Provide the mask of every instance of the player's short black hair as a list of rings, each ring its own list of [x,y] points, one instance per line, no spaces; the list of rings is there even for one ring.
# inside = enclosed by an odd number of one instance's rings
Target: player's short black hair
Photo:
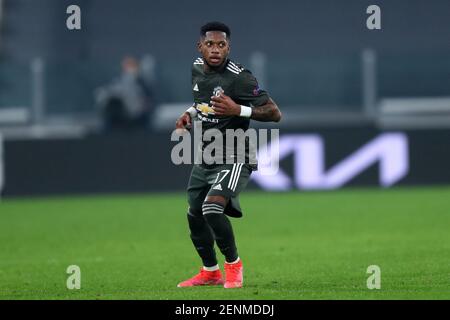
[[[221,22],[215,21],[211,22],[209,22],[202,26],[200,30],[200,35],[203,37],[207,35],[205,34],[209,31],[220,31],[225,33],[228,39],[229,37],[230,39],[231,33],[230,29],[228,26]]]

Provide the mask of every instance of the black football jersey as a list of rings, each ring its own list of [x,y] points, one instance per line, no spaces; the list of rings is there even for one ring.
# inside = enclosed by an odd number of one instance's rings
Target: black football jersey
[[[204,62],[202,58],[197,58],[194,62],[192,68],[192,88],[194,104],[197,110],[197,120],[202,122],[202,133],[209,129],[215,128],[221,131],[224,136],[226,129],[241,129],[245,131],[249,128],[250,119],[238,116],[224,116],[220,117],[215,115],[210,103],[212,95],[218,95],[222,92],[238,104],[248,106],[254,108],[266,104],[269,100],[269,96],[266,91],[260,88],[256,79],[249,70],[245,68],[240,64],[228,59],[225,63],[224,67],[219,71],[213,71],[205,72],[204,67]],[[227,158],[236,158],[240,149],[236,147],[234,150],[227,150],[224,145],[224,164]],[[246,139],[245,152],[246,161],[248,161],[248,154],[249,150],[248,139]],[[203,150],[209,143],[205,141],[202,146]],[[223,141],[225,146],[225,135]]]

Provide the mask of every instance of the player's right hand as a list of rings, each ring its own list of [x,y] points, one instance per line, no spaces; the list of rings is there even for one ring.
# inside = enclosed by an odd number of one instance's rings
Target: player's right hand
[[[184,112],[176,122],[176,131],[178,134],[182,134],[184,133],[191,128],[192,121],[191,116],[188,112]]]

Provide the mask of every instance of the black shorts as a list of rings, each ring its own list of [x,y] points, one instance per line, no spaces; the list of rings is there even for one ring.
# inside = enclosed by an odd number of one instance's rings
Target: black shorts
[[[194,165],[192,170],[187,189],[188,195],[188,200],[191,212],[201,212],[202,208],[203,202],[207,196],[215,196],[220,195],[230,200],[225,209],[224,213],[231,217],[242,217],[243,213],[240,207],[239,198],[239,193],[245,188],[249,181],[252,170],[251,166],[247,164],[225,164],[221,165],[216,165],[209,168],[198,165]]]

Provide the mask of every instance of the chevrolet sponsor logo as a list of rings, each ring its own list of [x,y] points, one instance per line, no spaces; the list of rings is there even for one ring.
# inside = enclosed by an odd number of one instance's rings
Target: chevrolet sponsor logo
[[[212,114],[210,115],[214,114],[214,111],[212,107],[205,103],[197,103],[196,105],[196,109],[204,115],[206,116]]]

